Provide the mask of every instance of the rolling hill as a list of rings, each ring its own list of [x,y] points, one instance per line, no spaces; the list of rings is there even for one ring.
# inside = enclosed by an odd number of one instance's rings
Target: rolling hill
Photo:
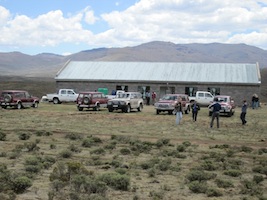
[[[254,63],[258,62],[261,68],[267,68],[267,51],[256,47],[243,44],[223,44],[219,43],[203,44],[199,44],[195,43],[191,44],[176,44],[169,42],[154,41],[154,42],[145,43],[134,47],[114,48],[101,48],[83,51],[73,54],[67,56],[63,56],[49,53],[44,53],[36,55],[29,55],[18,52],[0,53],[0,74],[3,76],[15,76],[38,77],[54,77],[67,60],[86,61],[125,61],[164,62],[196,62],[219,63]]]

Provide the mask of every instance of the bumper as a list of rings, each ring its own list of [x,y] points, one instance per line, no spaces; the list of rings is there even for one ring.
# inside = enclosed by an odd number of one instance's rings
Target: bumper
[[[77,104],[77,107],[84,108],[94,108],[96,106],[94,104],[92,105],[81,104]]]
[[[159,107],[155,107],[156,110],[163,111],[173,111],[175,109],[173,108],[167,108]]]
[[[120,105],[115,104],[111,105],[107,105],[107,108],[110,109],[117,110],[122,109],[126,109],[127,107],[127,105]]]
[[[7,106],[14,107],[12,106],[17,106],[17,103],[7,103],[1,102],[0,104],[2,107]]]

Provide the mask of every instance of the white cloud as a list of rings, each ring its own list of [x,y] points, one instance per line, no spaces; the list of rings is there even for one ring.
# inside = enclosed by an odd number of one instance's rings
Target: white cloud
[[[89,8],[91,7],[87,7],[83,10],[84,16],[85,14],[84,19],[86,23],[91,25],[95,23],[98,19],[96,16],[95,18],[94,11]]]
[[[257,39],[261,41],[261,47],[267,49],[267,41],[264,36],[266,32],[262,30],[267,28],[267,18],[266,7],[261,7],[256,1],[252,0],[241,1],[237,0],[227,0],[223,1],[219,0],[192,0],[141,0],[133,6],[122,12],[116,11],[102,15],[103,20],[107,21],[112,30],[107,37],[127,39],[129,43],[143,42],[156,40],[171,41],[177,43],[188,42],[226,42],[233,41],[228,37],[234,38],[232,35],[243,33],[246,37],[241,37],[237,42],[247,43],[254,45],[259,45],[259,42],[256,43]],[[258,38],[255,40],[248,40],[251,31],[258,32],[252,35]]]
[[[17,15],[12,19],[6,22],[4,26],[0,27],[0,37],[3,45],[3,38],[5,38],[4,43],[10,45],[22,46],[26,45],[31,46],[54,46],[61,43],[67,42],[78,43],[86,41],[94,35],[88,30],[83,29],[82,24],[83,13],[79,13],[75,15],[68,18],[64,18],[62,11],[56,10],[57,11],[52,11],[45,14],[41,15],[34,19],[32,19],[24,15]]]
[[[8,10],[1,6],[0,7],[0,26],[4,25],[8,20],[10,18],[10,14]]]
[[[65,17],[61,10],[56,10],[40,15],[35,18],[31,18],[25,15],[17,15],[13,17],[7,9],[0,6],[0,47],[4,45],[15,46],[55,46],[64,44],[88,44],[89,48],[102,47],[110,47],[131,46],[156,40],[163,41],[168,41],[176,43],[208,43],[212,42],[233,43],[245,43],[267,49],[267,7],[263,7],[265,0],[223,0],[141,0],[124,11],[113,11],[109,13],[104,13],[99,16],[95,16],[95,11],[88,6],[79,12]],[[106,30],[99,33],[95,34],[90,29],[100,24],[98,23],[107,24]],[[69,48],[63,51],[71,51]]]

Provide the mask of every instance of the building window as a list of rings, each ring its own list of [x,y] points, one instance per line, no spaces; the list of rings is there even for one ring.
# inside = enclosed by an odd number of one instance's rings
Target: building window
[[[209,92],[215,96],[216,95],[220,95],[220,88],[210,87],[208,87],[208,92]]]
[[[186,94],[191,97],[192,96],[196,96],[196,93],[198,89],[197,87],[185,87],[185,94]]]
[[[128,92],[128,86],[126,85],[117,85],[116,88],[116,90],[122,90],[126,92]]]

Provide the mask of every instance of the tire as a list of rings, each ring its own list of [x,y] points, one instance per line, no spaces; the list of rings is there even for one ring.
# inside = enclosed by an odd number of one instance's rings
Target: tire
[[[143,108],[143,103],[142,105],[141,103],[137,109],[140,113],[141,112]]]
[[[125,113],[130,113],[131,112],[131,108],[130,105],[126,105],[128,106],[125,108]]]
[[[83,101],[85,105],[86,104],[89,104],[89,98],[87,97],[85,97]]]
[[[156,110],[156,113],[157,115],[161,113],[160,112],[159,110]]]
[[[8,107],[6,106],[2,106],[3,109],[6,109]]]
[[[228,117],[231,117],[233,114],[232,110],[228,113]]]
[[[7,103],[11,102],[12,98],[12,96],[8,94],[4,95],[4,102]]]
[[[113,109],[111,108],[108,109],[109,112],[113,112]]]
[[[22,109],[22,105],[20,101],[17,105],[17,109]]]
[[[53,98],[53,103],[56,104],[60,104],[60,102],[58,98]]]
[[[77,106],[78,111],[83,111],[83,107]]]
[[[100,111],[100,106],[98,105],[94,107],[94,111]]]
[[[35,102],[32,106],[34,108],[38,108],[39,104],[39,102]]]
[[[212,116],[212,112],[209,111],[209,116]]]
[[[173,111],[168,111],[168,114],[171,115],[172,115]]]

